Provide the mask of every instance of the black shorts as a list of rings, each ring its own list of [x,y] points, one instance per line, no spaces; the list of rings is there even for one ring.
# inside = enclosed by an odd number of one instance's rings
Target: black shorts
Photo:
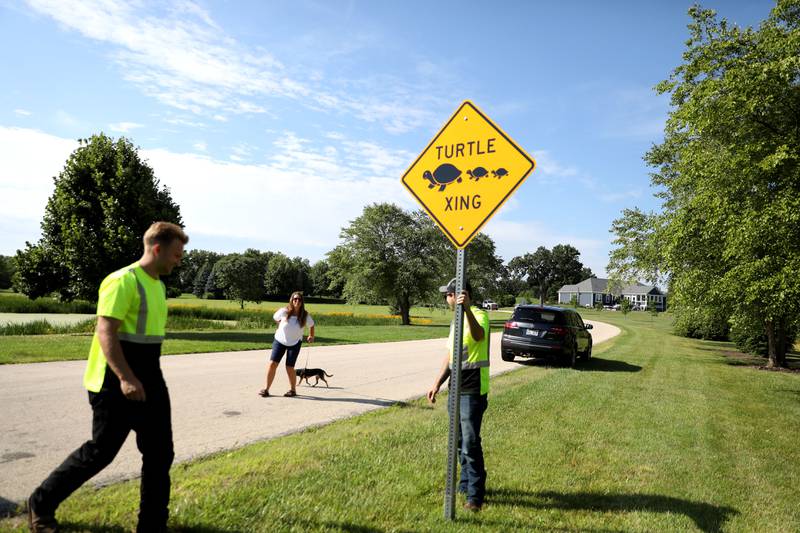
[[[286,365],[288,367],[294,367],[298,358],[300,350],[302,344],[302,340],[297,342],[294,346],[286,346],[275,339],[273,342],[270,360],[279,364],[285,352],[287,356]]]

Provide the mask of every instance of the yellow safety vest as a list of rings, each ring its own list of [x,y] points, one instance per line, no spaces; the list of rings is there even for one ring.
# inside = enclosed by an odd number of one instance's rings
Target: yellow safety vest
[[[470,328],[468,319],[464,318],[464,331],[462,343],[462,375],[465,370],[480,370],[480,394],[487,394],[489,390],[489,371],[490,361],[489,354],[490,332],[490,322],[488,313],[474,306],[470,308],[477,322],[484,329],[484,338],[480,341],[475,341],[470,334]],[[454,323],[451,323],[450,332],[448,339],[448,352],[450,356],[450,362],[452,365],[452,350],[454,338]]]
[[[167,315],[166,288],[159,279],[154,279],[142,269],[137,262],[107,276],[100,285],[97,309],[97,316],[114,318],[122,322],[117,334],[120,340],[140,344],[160,344],[164,341]],[[84,377],[84,385],[87,390],[99,393],[103,384],[107,362],[96,332],[92,341]]]

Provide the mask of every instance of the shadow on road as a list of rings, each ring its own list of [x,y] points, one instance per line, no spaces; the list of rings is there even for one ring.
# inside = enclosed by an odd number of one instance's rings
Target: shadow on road
[[[296,398],[324,402],[359,403],[369,405],[374,405],[383,407],[387,407],[395,405],[402,402],[392,400],[373,398],[344,398],[324,397],[310,396],[299,392]]]
[[[502,488],[487,491],[487,503],[494,505],[503,505],[541,509],[583,510],[603,512],[626,512],[641,511],[663,513],[683,514],[692,519],[698,528],[705,532],[720,532],[729,518],[738,514],[737,510],[730,507],[653,494],[611,494],[587,492],[571,493],[563,493],[552,491],[533,492]]]

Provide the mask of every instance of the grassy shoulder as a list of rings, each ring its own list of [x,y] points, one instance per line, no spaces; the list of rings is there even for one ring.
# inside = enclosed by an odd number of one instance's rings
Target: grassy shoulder
[[[272,344],[274,328],[264,328],[271,321],[271,311],[284,304],[266,301],[259,306],[248,306],[244,312],[240,312],[235,302],[182,298],[169,300],[171,312],[167,327],[167,338],[163,347],[163,355],[265,349]],[[310,312],[315,313],[318,324],[316,329],[318,345],[352,344],[417,340],[446,337],[452,314],[441,309],[417,308],[412,309],[412,326],[399,326],[399,319],[388,316],[389,309],[385,306],[352,306],[336,304],[309,304]],[[28,363],[83,359],[87,356],[92,336],[93,324],[89,322],[72,326],[82,333],[52,334],[0,335],[0,364]],[[225,310],[229,315],[221,318],[236,318],[239,314],[248,323],[225,320],[211,320],[191,316],[196,309],[203,311]],[[490,312],[494,329],[502,328],[502,323],[510,315],[502,312]],[[25,331],[38,324],[22,324],[13,327]]]
[[[92,339],[92,334],[71,334],[65,335],[0,336],[0,364],[26,363],[86,359]],[[207,330],[169,331],[161,352],[165,355],[267,349],[271,346],[274,330],[255,329],[251,330]],[[414,326],[330,326],[318,329],[315,345],[353,344],[417,340],[446,337],[448,333],[447,325],[439,324]]]
[[[494,379],[482,434],[489,476],[486,508],[477,515],[459,513],[456,523],[445,523],[442,512],[447,425],[444,397],[432,408],[419,400],[174,467],[170,526],[183,531],[465,531],[480,527],[497,531],[799,531],[800,511],[796,505],[796,488],[800,482],[800,450],[796,445],[796,422],[800,416],[800,377],[797,373],[763,371],[741,366],[723,354],[731,346],[670,336],[668,320],[643,314],[600,314],[623,329],[621,336],[595,348],[595,357],[587,366],[574,370],[532,365]],[[100,489],[83,488],[65,502],[57,517],[72,530],[127,531],[135,521],[139,482],[134,480]],[[21,518],[0,521],[0,530],[23,531]]]

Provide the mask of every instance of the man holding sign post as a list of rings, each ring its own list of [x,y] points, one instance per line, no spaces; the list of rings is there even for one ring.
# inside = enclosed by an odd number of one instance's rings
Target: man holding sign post
[[[466,326],[463,337],[459,407],[460,411],[460,435],[459,442],[461,473],[458,491],[465,494],[467,500],[464,508],[471,511],[479,511],[482,506],[485,493],[486,475],[480,433],[483,415],[488,405],[489,373],[489,355],[490,325],[488,313],[476,307],[470,305],[472,292],[470,284],[466,282],[466,290],[456,295],[456,278],[439,290],[444,293],[451,311],[458,305],[463,306]],[[433,385],[427,394],[428,402],[434,403],[440,387],[451,375],[450,367],[453,359],[454,330],[455,323],[452,322],[448,342],[449,354],[444,358],[441,368]],[[451,383],[451,395],[457,389]]]
[[[447,520],[454,520],[456,444],[459,440],[462,474],[459,490],[467,492],[467,510],[478,511],[483,503],[486,476],[479,433],[488,390],[489,362],[489,314],[470,306],[471,290],[464,278],[467,246],[485,224],[521,184],[535,167],[535,161],[470,101],[464,101],[402,177],[401,182],[431,217],[456,249],[456,278],[444,288],[449,305],[456,311],[450,335],[450,357],[446,358],[438,377],[428,394],[429,401],[433,402],[441,384],[449,377],[451,382],[449,407],[450,419],[444,513]],[[479,387],[471,386],[476,375],[480,377]]]

